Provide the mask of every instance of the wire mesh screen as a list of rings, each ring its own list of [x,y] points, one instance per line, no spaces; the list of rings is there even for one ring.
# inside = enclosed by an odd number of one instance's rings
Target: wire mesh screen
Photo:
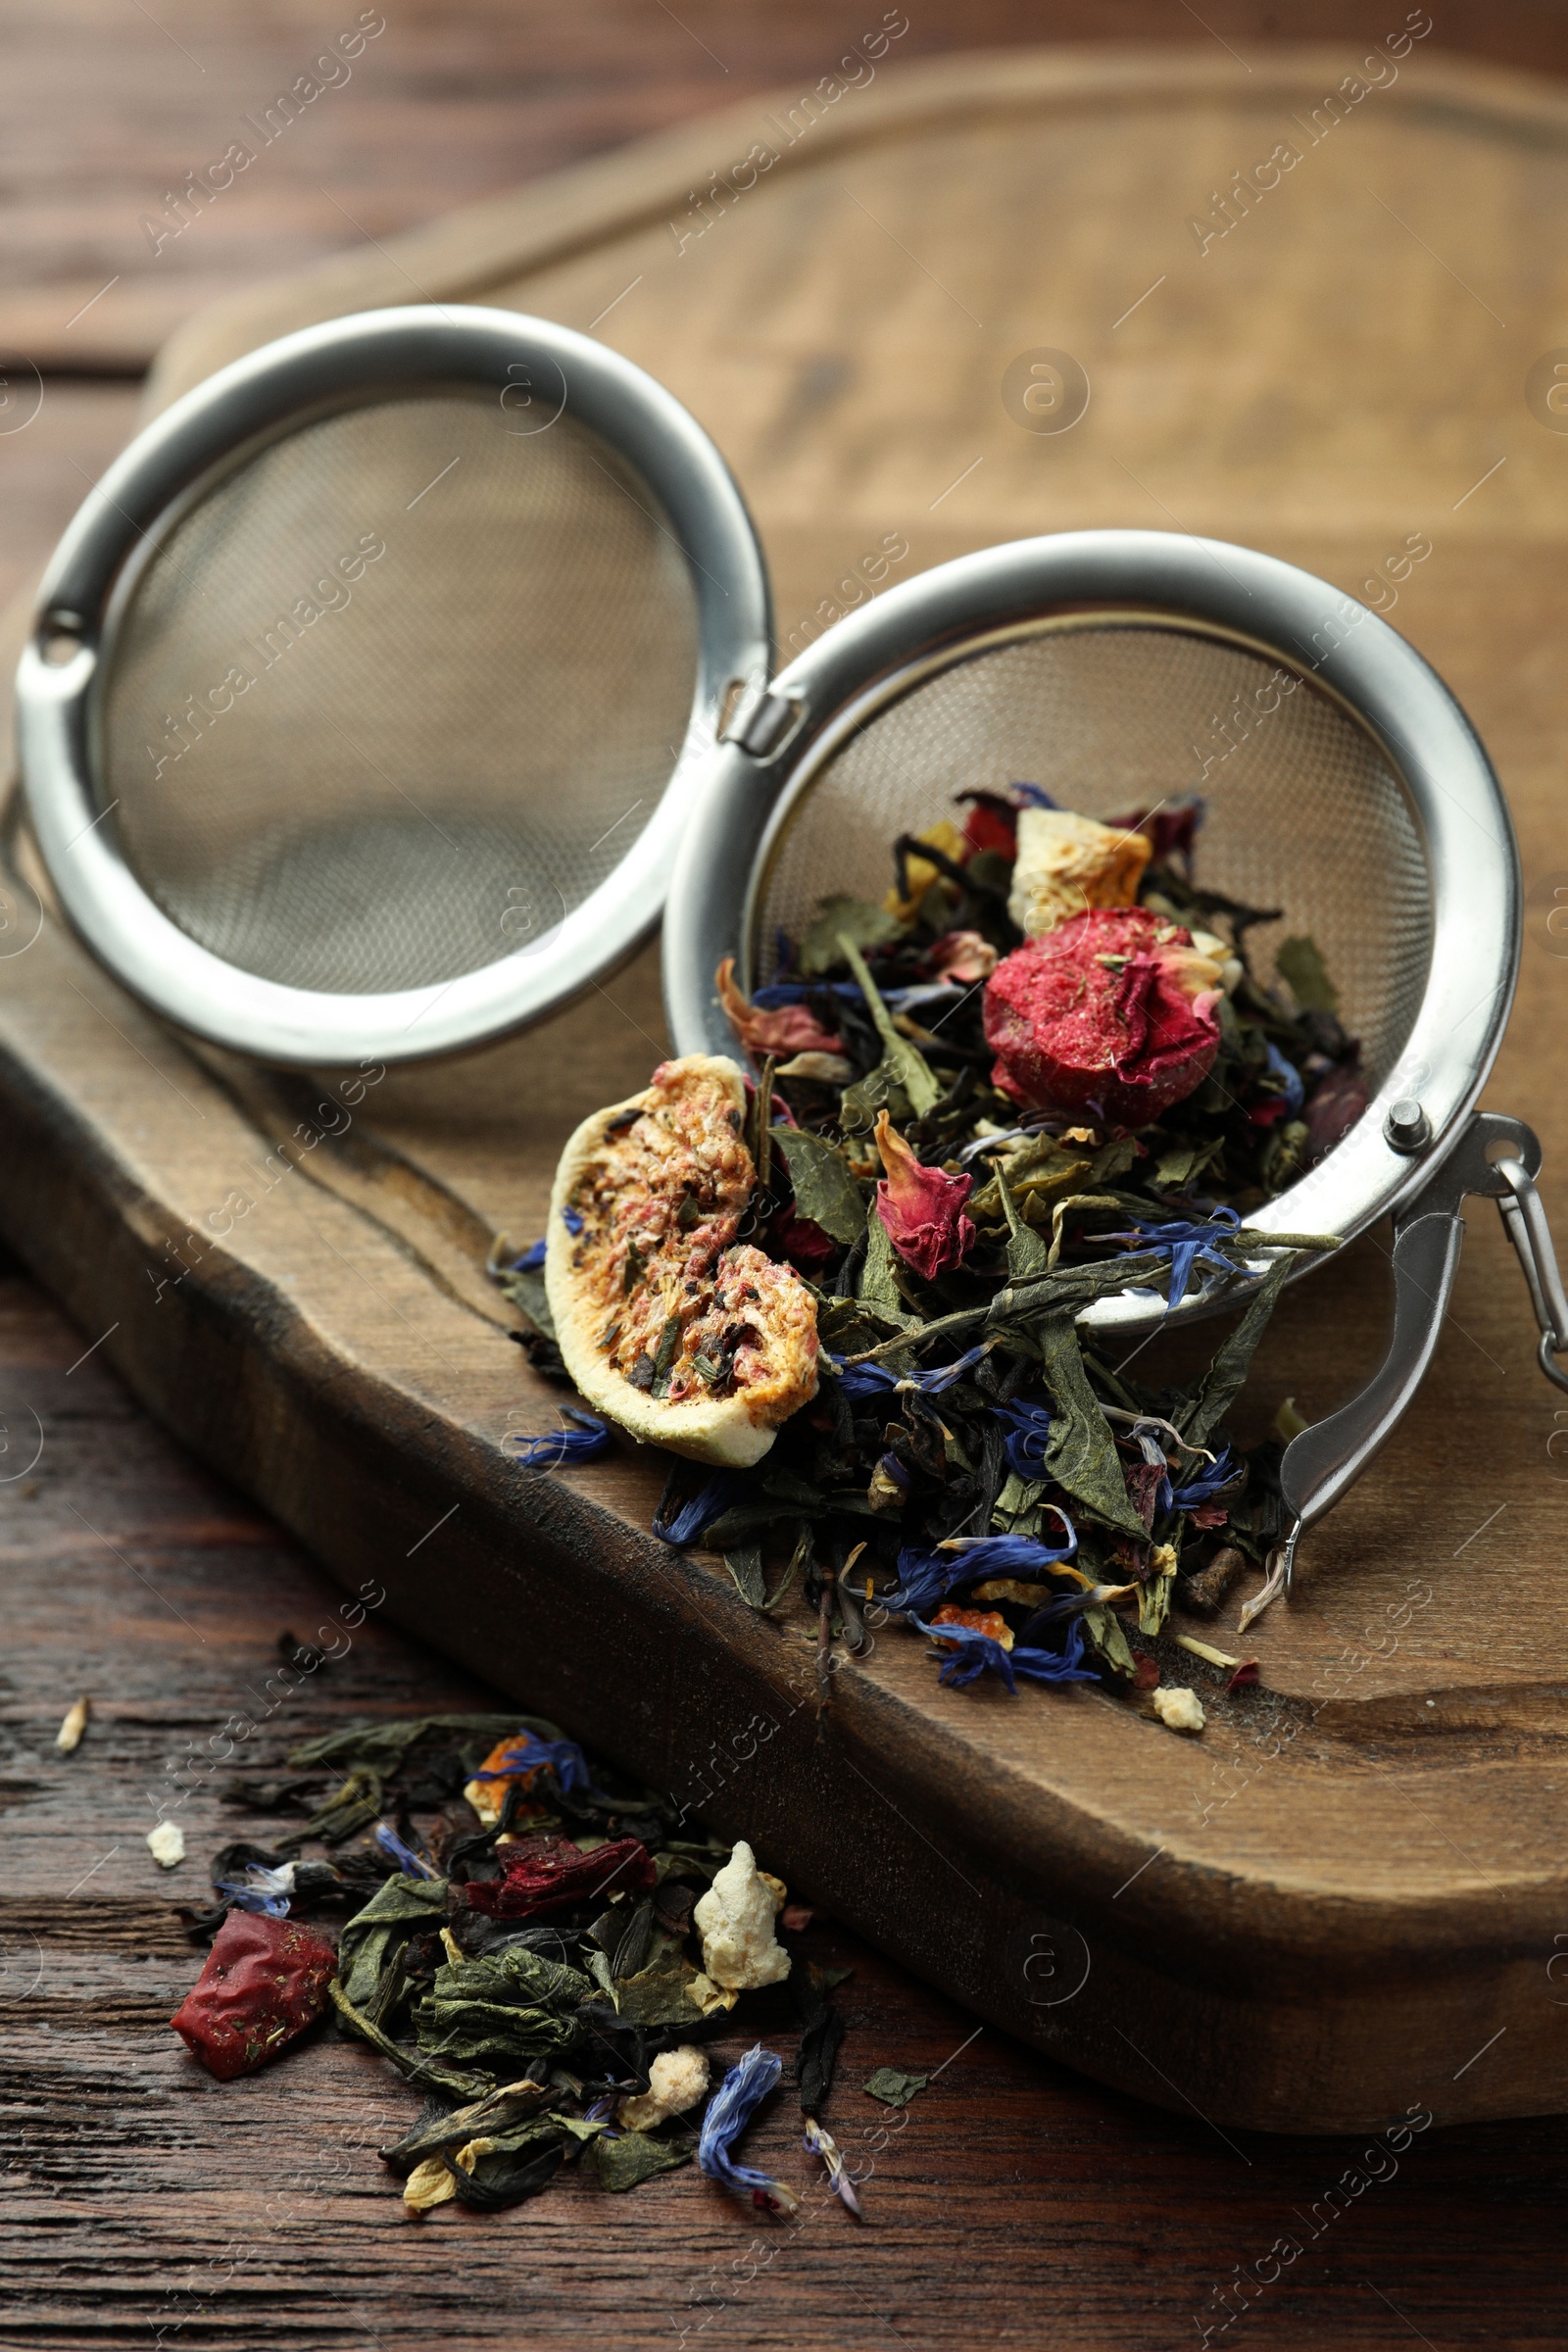
[[[698,661],[697,614],[686,564],[648,488],[594,435],[564,415],[543,431],[494,399],[451,389],[390,399],[322,416],[254,455],[181,516],[137,579],[120,622],[98,717],[100,773],[124,854],[141,884],[179,927],[232,965],[293,987],[369,994],[441,982],[542,944],[633,849],[667,781],[687,728]]]
[[[1200,884],[1254,907],[1280,909],[1279,918],[1248,934],[1259,978],[1274,978],[1274,949],[1291,935],[1311,934],[1341,994],[1341,1015],[1378,1083],[1397,1061],[1424,995],[1431,955],[1431,885],[1423,843],[1406,795],[1373,738],[1305,680],[1283,694],[1268,661],[1179,625],[1104,623],[1031,635],[977,653],[916,685],[870,718],[825,764],[793,805],[766,859],[753,915],[759,981],[772,977],[779,930],[796,938],[822,899],[837,892],[880,901],[893,879],[892,841],[948,817],[962,823],[956,793],[1034,781],[1062,806],[1109,821],[1200,794],[1206,806],[1194,868]]]

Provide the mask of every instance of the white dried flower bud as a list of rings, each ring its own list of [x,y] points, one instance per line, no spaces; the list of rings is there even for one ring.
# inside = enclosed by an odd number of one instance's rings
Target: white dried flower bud
[[[621,2101],[617,2113],[618,2123],[627,2130],[646,2131],[694,2106],[706,2093],[710,2079],[707,2054],[692,2045],[683,2045],[655,2057],[650,2068],[650,2087],[648,2093],[629,2096]]]
[[[1195,1735],[1202,1732],[1206,1721],[1203,1707],[1193,1690],[1179,1687],[1158,1687],[1152,1693],[1152,1703],[1161,1722],[1174,1731]]]
[[[171,1869],[182,1862],[185,1852],[185,1843],[182,1830],[178,1824],[164,1818],[148,1835],[146,1842],[155,1860],[164,1868]]]
[[[703,1939],[704,1971],[716,1985],[738,1989],[747,1989],[783,1980],[790,1972],[790,1955],[775,1941],[773,1920],[782,1898],[758,1870],[752,1849],[744,1840],[735,1843],[730,1862],[718,1871],[709,1891],[696,1903],[692,1919]]]

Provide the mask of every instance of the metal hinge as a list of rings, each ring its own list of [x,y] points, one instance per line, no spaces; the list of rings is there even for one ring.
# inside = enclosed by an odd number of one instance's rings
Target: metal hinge
[[[734,744],[755,758],[767,759],[781,749],[805,721],[807,705],[795,698],[774,693],[765,685],[752,687],[740,697],[720,733],[719,741]]]

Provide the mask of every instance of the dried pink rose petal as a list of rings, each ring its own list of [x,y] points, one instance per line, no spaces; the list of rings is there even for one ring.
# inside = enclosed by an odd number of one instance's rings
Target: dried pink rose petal
[[[750,1053],[760,1055],[791,1056],[804,1053],[837,1054],[841,1047],[841,1038],[824,1030],[806,1004],[789,1005],[770,1010],[760,1009],[751,1004],[734,979],[734,959],[726,956],[719,966],[714,980],[721,1003],[740,1043]]]
[[[878,1115],[874,1137],[887,1176],[877,1187],[875,1209],[896,1250],[924,1280],[959,1263],[975,1239],[975,1227],[963,1210],[974,1182],[968,1173],[955,1177],[922,1164],[883,1110]]]

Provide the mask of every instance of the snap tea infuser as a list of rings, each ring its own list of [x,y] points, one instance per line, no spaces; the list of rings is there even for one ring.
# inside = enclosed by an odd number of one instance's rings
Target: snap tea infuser
[[[1089,816],[1202,791],[1204,884],[1289,918],[1251,933],[1266,976],[1274,935],[1308,927],[1335,974],[1370,1085],[1368,1109],[1323,1161],[1249,1220],[1263,1230],[1356,1234],[1394,1217],[1395,1329],[1387,1361],[1358,1397],[1289,1445],[1280,1479],[1292,1525],[1258,1605],[1289,1577],[1298,1537],[1343,1494],[1396,1425],[1430,1362],[1457,1264],[1466,1196],[1495,1198],[1531,1287],[1546,1375],[1567,1390],[1568,1306],[1536,1187],[1542,1151],[1524,1124],[1475,1107],[1503,1033],[1520,960],[1520,878],[1511,822],[1486,753],[1443,681],[1385,622],[1321,580],[1258,553],[1181,535],[1107,530],[1022,541],[944,564],[850,614],[772,679],[766,569],[739,491],[703,428],[648,375],[586,336],[507,311],[418,308],[368,314],[304,330],[230,366],[171,408],[113,466],[70,528],[46,575],[18,684],[26,809],[61,908],[117,980],[185,1030],[260,1059],[310,1066],[425,1057],[479,1044],[554,1011],[623,958],[664,911],[664,991],[676,1052],[736,1052],[713,975],[728,955],[750,988],[772,977],[774,945],[831,892],[881,896],[890,839],[950,814],[955,793],[1033,779]],[[1226,1279],[1169,1308],[1130,1292],[1095,1302],[1081,1319],[1120,1341],[1237,1302]]]
[[[118,979],[159,1012],[200,1036],[268,1061],[313,1066],[425,1057],[481,1042],[552,1011],[630,952],[655,924],[697,770],[739,681],[765,674],[769,630],[765,575],[751,520],[717,451],[682,407],[648,375],[590,338],[510,312],[420,307],[363,315],[298,332],[229,366],[171,407],[113,465],[74,520],[47,572],[19,681],[21,750],[30,819],[61,908]]]
[[[1264,974],[1288,930],[1309,929],[1339,984],[1345,1024],[1360,1040],[1370,1098],[1365,1113],[1322,1162],[1247,1219],[1252,1229],[1357,1236],[1385,1215],[1394,1218],[1395,1332],[1385,1364],[1357,1397],[1291,1442],[1279,1474],[1291,1526],[1250,1615],[1289,1581],[1298,1535],[1342,1495],[1397,1424],[1431,1361],[1456,1269],[1467,1195],[1495,1198],[1531,1287],[1546,1375],[1567,1390],[1568,1307],[1537,1188],[1541,1146],[1522,1122],[1474,1108],[1507,1023],[1520,955],[1520,883],[1515,836],[1495,775],[1464,713],[1427,662],[1368,610],[1296,567],[1239,547],[1157,532],[1092,531],[1013,543],[950,563],[888,592],[835,626],[739,710],[708,774],[680,854],[664,921],[663,956],[670,1029],[681,1052],[734,1050],[711,975],[732,955],[748,988],[772,978],[777,936],[796,936],[825,894],[880,897],[890,843],[951,813],[956,793],[1036,780],[1064,807],[1102,818],[1201,790],[1204,886],[1288,916],[1248,934]],[[1177,1306],[1128,1292],[1091,1304],[1079,1321],[1134,1345],[1159,1325],[1238,1303],[1237,1284],[1223,1277]]]

